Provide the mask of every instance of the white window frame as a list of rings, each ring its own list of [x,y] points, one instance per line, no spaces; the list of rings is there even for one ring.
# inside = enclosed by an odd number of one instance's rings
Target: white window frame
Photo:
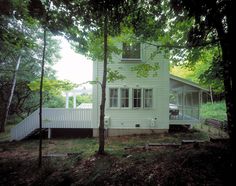
[[[119,88],[115,87],[111,87],[110,89],[109,87],[109,107],[112,108],[119,108]],[[117,91],[117,97],[111,97],[111,91],[112,89],[116,89]],[[117,105],[116,106],[110,105],[114,102],[110,101],[116,98],[117,100]]]
[[[137,58],[133,58],[125,57],[123,56],[124,48],[125,43],[122,43],[122,60],[125,61],[141,61],[142,57],[142,44],[140,42],[136,42],[139,43],[140,49],[140,55],[139,56],[141,57]]]
[[[153,108],[153,88],[143,88],[143,108],[145,109],[149,109]],[[144,90],[151,90],[151,97],[146,97],[146,91]],[[146,100],[150,100],[151,106],[148,106],[147,108],[146,104]]]
[[[108,108],[113,109],[149,109],[153,109],[154,105],[154,91],[153,87],[134,87],[130,88],[126,87],[118,87],[114,86],[116,87],[109,87],[108,92],[109,97],[108,101],[109,100],[108,104],[109,104]],[[135,100],[133,99],[136,99],[136,106],[139,98],[135,97],[134,92],[136,90],[140,90],[140,98],[139,96],[140,102],[140,107],[135,107]],[[122,91],[123,89],[128,90],[128,97],[124,98],[123,96],[122,98]],[[122,99],[127,99],[128,101],[128,105],[127,107],[123,107],[122,104]],[[114,89],[117,91],[117,95],[115,97],[111,97],[111,90]],[[145,90],[151,90],[151,96],[147,97],[146,96]],[[149,99],[150,100],[151,106],[147,106],[145,101]],[[112,105],[114,99],[117,99],[117,104],[116,106]],[[137,93],[136,94],[137,96]]]
[[[128,88],[122,88],[121,86],[120,91],[120,108],[125,109],[130,108],[130,96],[131,98],[130,93],[130,89]],[[122,90],[128,90],[128,97],[122,97]],[[122,106],[122,100],[128,100],[128,106]]]
[[[132,108],[135,109],[141,109],[143,104],[142,101],[143,100],[142,97],[143,95],[142,88],[133,88],[132,91]],[[134,99],[138,99],[136,98],[135,98],[134,94],[134,90],[140,90],[140,107],[135,107],[134,104]]]

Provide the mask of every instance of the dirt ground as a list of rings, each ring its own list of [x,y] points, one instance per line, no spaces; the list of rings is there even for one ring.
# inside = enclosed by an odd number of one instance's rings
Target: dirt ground
[[[223,185],[233,185],[230,180],[231,166],[231,153],[227,142],[213,143],[209,142],[190,144],[178,146],[169,146],[146,148],[138,146],[126,149],[125,148],[119,156],[108,154],[103,156],[93,155],[85,158],[78,154],[70,154],[66,156],[61,156],[58,154],[52,157],[43,157],[43,167],[39,170],[37,156],[38,150],[31,146],[26,147],[22,147],[22,143],[18,142],[9,143],[9,142],[0,143],[0,185],[4,186],[13,185],[36,185],[51,186],[55,185],[59,186],[74,185],[158,185],[210,185],[214,186]]]

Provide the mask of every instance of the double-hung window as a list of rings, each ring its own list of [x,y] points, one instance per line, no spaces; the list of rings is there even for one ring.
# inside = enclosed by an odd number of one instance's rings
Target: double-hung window
[[[128,108],[129,106],[129,89],[127,88],[122,88],[120,89],[121,95],[120,99],[121,103],[121,108]]]
[[[142,90],[144,91],[144,96],[143,99],[144,97],[143,103],[144,101],[144,108],[152,108],[153,96],[153,90],[151,89],[146,89]]]
[[[153,89],[151,88],[135,88],[131,89],[127,88],[110,88],[109,91],[109,107],[112,108],[135,108],[133,109],[142,108],[153,108]],[[131,107],[130,105],[131,103]]]
[[[134,60],[140,60],[141,58],[141,44],[139,43],[123,43],[123,50],[122,57],[123,59]]]
[[[110,100],[109,98],[110,106],[111,107],[118,107],[118,88],[110,88],[109,90],[109,94]]]
[[[141,106],[142,96],[142,89],[133,89],[133,108],[141,108],[142,104]]]

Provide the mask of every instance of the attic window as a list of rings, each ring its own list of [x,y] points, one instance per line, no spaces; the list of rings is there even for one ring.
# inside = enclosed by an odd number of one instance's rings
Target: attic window
[[[141,44],[139,43],[123,43],[123,50],[122,57],[123,59],[136,60],[140,60],[141,58]]]

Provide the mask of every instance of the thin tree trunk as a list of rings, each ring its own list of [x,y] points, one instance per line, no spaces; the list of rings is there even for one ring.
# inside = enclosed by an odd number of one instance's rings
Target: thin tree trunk
[[[17,60],[16,66],[15,69],[13,76],[12,83],[12,85],[9,97],[7,101],[5,112],[3,117],[3,121],[1,126],[0,127],[0,132],[4,132],[5,130],[6,122],[7,124],[8,115],[10,107],[14,93],[15,88],[16,84],[16,82],[17,72],[18,72],[21,61],[21,55],[20,55]]]
[[[105,15],[104,22],[104,56],[103,73],[103,78],[101,88],[102,86],[102,93],[100,109],[100,116],[99,133],[99,147],[98,154],[103,154],[105,153],[104,148],[105,144],[104,127],[105,108],[106,96],[106,90],[107,72],[107,58],[108,48],[107,39],[108,35],[107,24],[108,20],[107,19],[107,15]]]
[[[232,50],[229,39],[226,39],[221,42],[222,53],[224,74],[224,86],[225,92],[226,108],[227,118],[229,130],[229,133],[232,145],[236,142],[234,142],[235,134],[235,125],[236,121],[235,112],[235,104],[236,106],[235,96],[236,94],[234,84],[235,84],[233,74],[233,63]]]
[[[40,92],[40,97],[39,114],[39,157],[38,166],[41,167],[42,165],[42,113],[43,97],[43,87],[44,71],[45,60],[46,44],[47,44],[46,41],[46,28],[44,28],[44,39],[43,52],[41,68],[41,76],[40,85],[40,89],[39,94]]]

